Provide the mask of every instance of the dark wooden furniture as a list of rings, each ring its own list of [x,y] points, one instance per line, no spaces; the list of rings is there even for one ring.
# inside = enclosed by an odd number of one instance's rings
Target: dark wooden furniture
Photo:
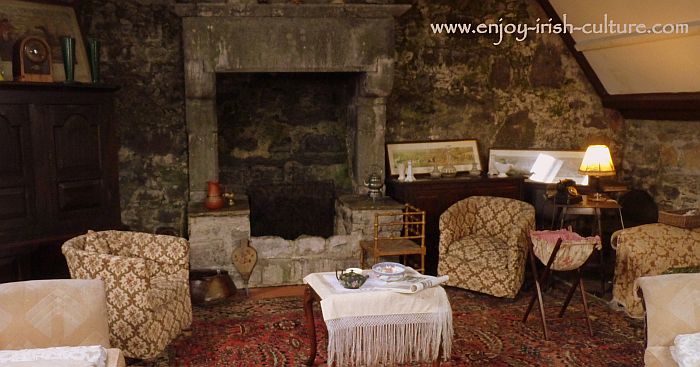
[[[426,274],[436,275],[439,258],[439,218],[442,213],[453,204],[469,196],[492,196],[522,199],[523,178],[490,178],[479,176],[470,176],[466,175],[453,178],[442,178],[438,179],[420,178],[413,182],[401,182],[395,179],[389,179],[386,183],[388,195],[403,203],[409,203],[426,211]]]
[[[0,281],[8,281],[67,275],[67,268],[60,250],[60,243],[91,228],[96,230],[121,227],[119,206],[117,141],[113,119],[113,95],[116,87],[98,85],[52,83],[0,82]]]

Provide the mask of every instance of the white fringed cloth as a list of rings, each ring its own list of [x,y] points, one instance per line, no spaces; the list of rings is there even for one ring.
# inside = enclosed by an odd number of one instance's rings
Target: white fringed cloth
[[[392,365],[411,362],[428,362],[436,360],[441,346],[443,359],[447,360],[451,354],[453,331],[451,306],[445,291],[441,286],[436,286],[411,294],[380,290],[348,290],[339,286],[334,273],[314,273],[304,277],[304,283],[310,285],[321,298],[321,309],[328,332],[328,365],[349,366],[361,366]]]

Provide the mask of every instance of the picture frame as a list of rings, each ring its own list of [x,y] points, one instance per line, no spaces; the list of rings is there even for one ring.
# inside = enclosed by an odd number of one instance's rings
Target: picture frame
[[[399,174],[398,163],[403,162],[412,161],[413,174],[427,174],[433,171],[434,167],[434,160],[436,160],[439,170],[449,164],[455,167],[458,172],[462,172],[482,169],[478,148],[478,144],[476,139],[465,139],[461,140],[451,140],[429,141],[387,143],[386,148],[390,175],[394,176]]]
[[[65,82],[65,75],[60,40],[61,36],[70,36],[75,38],[75,60],[74,77],[75,81],[87,83],[91,81],[88,58],[83,37],[72,2],[66,1],[4,0],[0,9],[0,30],[4,30],[6,37],[0,37],[0,68],[4,73],[4,80],[12,80],[13,47],[18,40],[28,36],[37,36],[45,39],[51,48],[52,60],[52,76],[54,82]]]
[[[587,185],[589,176],[578,173],[578,169],[584,157],[585,151],[569,150],[550,150],[528,149],[524,150],[508,149],[489,149],[488,176],[503,176],[503,172],[499,172],[499,168],[507,170],[506,175],[518,175],[527,177],[532,181],[538,182],[553,183],[563,179],[572,179],[579,185]],[[541,154],[545,156],[542,162],[546,162],[544,171],[531,174],[531,171]]]

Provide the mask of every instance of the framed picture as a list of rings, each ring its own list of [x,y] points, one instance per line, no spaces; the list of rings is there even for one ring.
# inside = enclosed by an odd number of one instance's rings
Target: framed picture
[[[82,82],[91,82],[88,59],[83,38],[74,9],[68,2],[61,2],[55,1],[51,4],[40,2],[12,0],[3,0],[0,6],[0,59],[2,64],[2,69],[5,73],[5,80],[12,80],[11,65],[13,58],[13,47],[18,40],[28,36],[37,36],[45,39],[51,48],[52,60],[52,75],[54,81],[65,81],[65,76],[62,54],[59,37],[68,36],[75,38],[76,51],[75,80]]]
[[[518,175],[528,177],[531,181],[553,183],[563,179],[573,179],[578,185],[587,185],[588,181],[588,176],[579,174],[578,169],[583,159],[585,151],[553,150],[523,150],[501,149],[490,149],[489,154],[489,162],[488,171],[489,175],[507,176]]]
[[[465,171],[469,171],[474,169],[481,170],[481,164],[478,152],[477,140],[471,139],[467,140],[431,141],[422,142],[387,143],[387,155],[389,163],[389,171],[391,175],[399,175],[398,163],[412,161],[413,174],[423,174],[433,172],[435,161],[440,169],[449,164],[453,165],[458,172]]]

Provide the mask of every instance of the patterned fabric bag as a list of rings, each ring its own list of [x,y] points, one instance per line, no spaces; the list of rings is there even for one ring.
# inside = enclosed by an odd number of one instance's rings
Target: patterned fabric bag
[[[530,235],[533,245],[533,250],[538,259],[544,264],[547,264],[550,258],[558,240],[562,238],[562,243],[554,261],[550,269],[557,271],[565,271],[577,269],[583,265],[594,250],[602,248],[601,241],[599,236],[589,237],[583,237],[572,231],[564,229],[553,231],[546,230],[544,231],[531,231]]]

